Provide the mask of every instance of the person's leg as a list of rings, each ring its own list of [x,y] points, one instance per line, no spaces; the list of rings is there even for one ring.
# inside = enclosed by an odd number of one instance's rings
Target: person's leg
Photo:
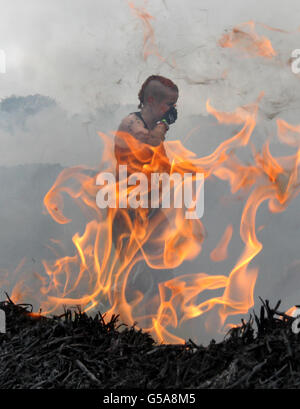
[[[143,246],[144,256],[142,251],[139,250],[134,256],[133,265],[128,275],[125,294],[126,302],[135,304],[135,300],[142,294],[142,300],[135,306],[134,316],[138,321],[140,317],[140,325],[144,327],[151,326],[152,321],[151,316],[155,316],[160,303],[159,296],[159,284],[174,278],[174,273],[173,269],[167,268],[162,268],[165,242],[164,239],[170,227],[168,218],[159,207],[158,209],[151,209],[147,217],[148,229],[153,230],[149,238]],[[115,216],[113,224],[113,242],[118,254],[119,261],[118,268],[125,262],[125,255],[128,254],[128,242],[130,232],[124,216],[121,212]],[[123,305],[124,300],[121,294],[121,282],[118,282],[114,290],[115,298],[117,305],[118,312],[122,319]],[[133,226],[135,221],[143,224],[144,213],[138,221],[134,219],[139,216],[130,211],[130,216]],[[121,239],[121,235],[129,236]],[[148,316],[148,319],[142,318],[146,316]]]
[[[147,327],[152,325],[152,317],[156,315],[160,304],[159,293],[159,284],[174,278],[174,270],[163,266],[165,241],[168,231],[170,227],[168,218],[162,210],[158,209],[150,209],[148,216],[148,228],[152,231],[150,236],[143,246],[144,256],[142,252],[138,252],[135,257],[138,260],[131,270],[129,276],[127,290],[128,296],[137,293],[143,294],[143,299],[137,309],[140,316],[147,316],[148,318],[141,321],[142,325]]]

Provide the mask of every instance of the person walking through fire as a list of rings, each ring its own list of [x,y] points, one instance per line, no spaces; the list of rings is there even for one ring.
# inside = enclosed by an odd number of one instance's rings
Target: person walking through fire
[[[150,172],[165,173],[170,174],[171,166],[165,150],[164,143],[169,128],[177,119],[176,105],[179,93],[178,88],[170,79],[157,75],[152,75],[145,80],[138,94],[140,111],[131,113],[123,119],[116,133],[114,150],[116,161],[116,181],[119,182],[119,165],[127,165],[127,177],[136,172],[143,172],[150,179]],[[168,229],[168,219],[161,208],[152,208],[149,204],[148,208],[138,209],[127,208],[118,209],[113,221],[112,232],[113,243],[118,251],[120,261],[123,262],[125,256],[128,252],[128,243],[130,242],[132,230],[138,231],[138,225],[146,229],[159,218],[159,223],[156,223],[153,233],[144,245],[144,249],[150,244],[152,253],[162,252],[161,248],[155,248],[156,238]],[[164,281],[171,276],[165,270],[158,275],[158,270],[150,268],[145,261],[138,262],[135,269],[133,279],[142,274],[142,280],[148,289],[161,280]],[[148,199],[151,195],[151,188],[148,192]],[[146,277],[143,271],[147,270]],[[148,280],[152,281],[150,285]]]

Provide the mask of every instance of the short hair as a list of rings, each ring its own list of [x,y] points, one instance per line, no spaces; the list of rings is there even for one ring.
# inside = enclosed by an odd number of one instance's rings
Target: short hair
[[[174,83],[169,79],[159,75],[151,75],[146,79],[141,88],[139,92],[138,96],[140,103],[137,108],[141,108],[144,104],[145,100],[145,95],[147,94],[147,90],[148,86],[151,81],[157,81],[159,82],[166,87],[170,88],[178,93],[178,88],[176,84]]]

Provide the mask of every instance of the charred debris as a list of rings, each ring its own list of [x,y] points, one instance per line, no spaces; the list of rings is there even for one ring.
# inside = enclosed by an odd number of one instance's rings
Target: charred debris
[[[7,301],[1,302],[0,307],[6,314],[6,333],[0,333],[0,389],[117,389],[121,388],[162,389],[189,388],[198,389],[259,389],[300,388],[300,335],[291,329],[295,319],[279,311],[280,300],[273,309],[267,300],[262,302],[259,314],[251,313],[247,322],[242,320],[240,325],[231,329],[222,342],[218,343],[212,340],[208,346],[196,345],[191,339],[182,345],[159,345],[146,333],[134,326],[129,327],[119,322],[118,316],[113,316],[109,322],[100,312],[92,318],[78,308],[74,310],[65,310],[64,314],[50,318],[37,314],[32,314],[32,306],[28,304],[14,304],[7,295]]]

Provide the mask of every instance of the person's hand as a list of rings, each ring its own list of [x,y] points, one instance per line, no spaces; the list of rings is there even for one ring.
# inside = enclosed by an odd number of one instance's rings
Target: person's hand
[[[169,125],[174,123],[177,119],[177,111],[175,107],[176,106],[172,106],[164,115],[161,119],[161,121],[165,120]]]
[[[158,134],[150,135],[150,137],[147,142],[151,145],[153,146],[157,146],[166,139],[163,133],[160,134]],[[165,132],[165,128],[163,124],[162,123],[163,128],[163,132]]]

